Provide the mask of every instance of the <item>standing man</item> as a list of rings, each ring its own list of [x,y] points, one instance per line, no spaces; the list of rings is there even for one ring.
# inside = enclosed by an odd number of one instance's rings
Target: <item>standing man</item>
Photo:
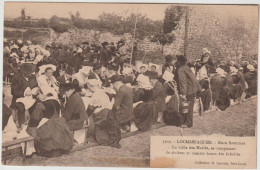
[[[108,42],[104,42],[100,45],[102,45],[102,49],[100,51],[100,63],[103,65],[101,66],[107,67],[108,61],[110,61],[111,57],[111,54],[109,50]]]
[[[112,84],[115,91],[116,91],[116,95],[114,104],[112,110],[115,116],[115,118],[119,124],[121,128],[121,132],[124,133],[128,131],[130,131],[130,126],[131,122],[134,118],[133,107],[133,90],[122,82],[123,78],[122,76],[118,75],[114,75],[110,78],[111,84]]]
[[[126,59],[127,59],[128,55],[128,46],[124,44],[126,43],[123,41],[119,41],[118,44],[119,54],[119,58],[118,60],[120,68],[120,73],[122,73],[124,64]]]
[[[189,128],[193,126],[193,109],[195,100],[196,92],[200,90],[200,86],[195,76],[188,65],[186,64],[187,60],[183,55],[177,55],[177,82],[178,90],[180,94],[181,99],[184,101],[188,101],[189,103],[188,113],[182,114],[181,127],[186,128],[188,127]]]

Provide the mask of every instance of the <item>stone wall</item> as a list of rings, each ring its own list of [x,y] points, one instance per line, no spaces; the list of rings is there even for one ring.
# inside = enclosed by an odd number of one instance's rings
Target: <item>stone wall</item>
[[[236,39],[228,35],[225,28],[228,23],[227,16],[217,16],[215,13],[211,12],[211,8],[207,6],[190,6],[189,15],[188,45],[188,52],[187,57],[191,60],[193,60],[200,57],[201,55],[202,48],[208,48],[212,52],[212,56],[217,59],[224,60],[231,56],[244,57],[253,56],[251,55],[257,54],[257,39],[258,29],[256,24],[254,20],[246,21],[246,27],[248,31],[243,35],[241,39]],[[129,32],[121,36],[114,35],[110,33],[101,33],[97,31],[93,30],[87,30],[73,29],[68,32],[58,35],[54,38],[52,38],[53,41],[68,44],[70,44],[87,41],[90,42],[101,43],[105,41],[112,42],[116,42],[122,39],[126,41],[131,46],[132,36]],[[181,53],[183,53],[185,24],[185,17],[183,17],[177,30],[174,31],[174,34],[177,35],[175,40],[172,44],[164,46],[164,55],[171,54],[175,55]],[[148,37],[143,40],[138,40],[138,49],[145,53],[160,51],[162,47],[159,43],[155,43],[150,41]]]

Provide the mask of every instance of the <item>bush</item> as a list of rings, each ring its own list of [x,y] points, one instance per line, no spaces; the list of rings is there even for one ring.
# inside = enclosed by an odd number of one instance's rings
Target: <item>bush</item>
[[[63,19],[56,16],[53,16],[50,20],[50,26],[55,32],[62,33],[67,32],[69,29],[69,23],[65,21],[67,20],[65,19]]]

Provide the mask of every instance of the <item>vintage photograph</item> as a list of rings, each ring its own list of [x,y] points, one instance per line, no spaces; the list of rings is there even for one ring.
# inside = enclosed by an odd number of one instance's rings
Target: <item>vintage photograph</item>
[[[150,167],[150,150],[159,151],[150,147],[151,136],[193,136],[197,138],[201,136],[252,137],[256,148],[257,110],[258,31],[258,5],[165,4],[139,3],[141,4],[122,3],[23,2],[4,2],[4,21],[2,47],[3,74],[2,111],[2,164],[16,166],[62,166],[85,167]],[[205,141],[177,140],[185,149],[185,145],[212,143],[205,138]],[[231,138],[232,145],[243,146],[243,138],[237,142]],[[228,140],[222,144],[230,144]],[[161,162],[168,161],[162,158]]]

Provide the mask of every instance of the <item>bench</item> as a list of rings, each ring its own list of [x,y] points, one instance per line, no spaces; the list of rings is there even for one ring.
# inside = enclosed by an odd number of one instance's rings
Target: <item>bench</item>
[[[10,141],[9,141],[2,143],[2,149],[3,147],[5,152],[4,157],[4,165],[6,165],[7,158],[8,148],[15,145],[18,145],[22,143],[26,144],[24,146],[24,150],[22,154],[23,160],[23,162],[25,162],[26,156],[27,146],[27,142],[32,141],[35,139],[31,136],[27,136],[29,137],[26,137]],[[80,129],[86,129],[90,126],[86,125],[82,125],[84,126]],[[75,131],[72,131],[73,135]]]

